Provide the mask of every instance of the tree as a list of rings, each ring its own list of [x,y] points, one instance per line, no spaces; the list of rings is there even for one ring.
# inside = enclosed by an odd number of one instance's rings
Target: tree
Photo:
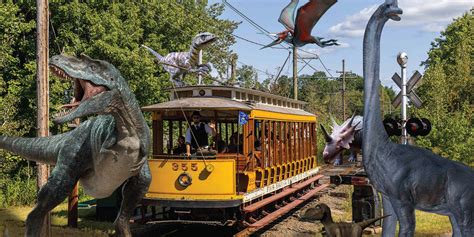
[[[416,90],[424,103],[423,108],[414,110],[415,115],[428,118],[432,122],[433,126],[431,133],[426,137],[418,138],[418,144],[430,149],[444,157],[463,162],[474,168],[474,129],[473,123],[474,99],[472,94],[474,90],[474,78],[472,66],[474,41],[473,34],[474,20],[473,15],[474,9],[452,22],[431,45],[432,46],[428,53],[428,59],[423,63],[426,69],[422,85]]]
[[[258,75],[256,70],[253,66],[245,65],[240,66],[242,67],[237,68],[236,72],[237,76],[237,80],[242,84],[242,87],[247,88],[255,88],[257,84],[258,80]]]
[[[139,45],[146,44],[165,56],[168,52],[188,51],[193,37],[198,33],[208,31],[218,36],[218,40],[211,47],[204,51],[204,62],[210,62],[218,71],[226,68],[228,55],[232,52],[228,49],[235,41],[232,35],[233,30],[237,27],[237,23],[216,18],[224,11],[222,4],[207,5],[207,1],[178,1],[169,0],[146,2],[105,2],[101,1],[83,2],[82,1],[50,1],[50,56],[62,53],[73,55],[86,54],[92,57],[108,61],[118,68],[129,84],[141,105],[147,105],[164,101],[168,96],[165,89],[171,87],[169,76],[162,67],[154,62],[154,57]],[[35,30],[36,6],[34,1],[19,1],[15,3],[0,4],[0,134],[37,136],[34,128],[36,120],[36,34]],[[71,83],[62,81],[51,75],[50,80],[50,114],[57,113],[59,105],[70,102],[71,93],[65,93],[71,90]],[[6,154],[0,154],[0,160],[5,158],[21,160],[21,162],[0,163],[2,170],[14,174],[26,163],[23,159]],[[51,125],[51,131],[55,133],[62,128]],[[5,165],[11,165],[4,169]]]

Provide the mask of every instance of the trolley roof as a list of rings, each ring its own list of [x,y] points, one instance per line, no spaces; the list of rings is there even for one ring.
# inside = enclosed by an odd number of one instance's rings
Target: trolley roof
[[[251,116],[273,118],[281,114],[293,115],[297,116],[297,120],[315,120],[315,115],[303,110],[304,102],[260,91],[249,89],[233,87],[201,85],[202,86],[195,86],[179,87],[171,90],[171,100],[166,102],[141,107],[143,111],[158,112],[164,113],[165,117],[169,116],[174,117],[177,111],[211,110],[218,111],[244,111],[251,112]]]

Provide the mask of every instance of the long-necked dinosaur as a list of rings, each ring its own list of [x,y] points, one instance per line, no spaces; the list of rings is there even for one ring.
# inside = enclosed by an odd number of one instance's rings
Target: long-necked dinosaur
[[[362,237],[363,230],[369,226],[377,221],[386,217],[385,216],[374,218],[360,222],[354,223],[336,223],[333,221],[330,208],[326,204],[322,203],[307,209],[300,215],[300,219],[308,221],[320,220],[324,227],[325,232],[328,237]]]
[[[383,227],[383,237],[394,236],[397,220],[400,227],[399,236],[413,236],[415,229],[415,209],[449,216],[453,230],[453,236],[474,236],[474,171],[464,164],[446,159],[435,154],[428,150],[408,145],[395,144],[389,140],[381,119],[379,94],[380,82],[379,76],[380,62],[380,37],[385,23],[390,19],[399,21],[402,11],[395,0],[387,0],[378,7],[371,17],[366,27],[363,43],[364,104],[364,124],[362,148],[363,152],[363,164],[368,177],[375,188],[382,193],[384,214],[392,215],[384,220]]]
[[[177,86],[184,86],[185,84],[182,79],[183,76],[188,73],[210,73],[211,67],[207,64],[202,64],[198,65],[199,51],[207,47],[212,43],[216,41],[217,37],[213,34],[208,32],[204,32],[197,35],[193,38],[190,48],[189,52],[174,52],[170,53],[163,57],[158,53],[152,49],[144,45],[141,45],[152,53],[156,58],[159,64],[163,64],[164,69],[170,74],[170,80]]]
[[[333,118],[331,118],[333,125],[333,129],[331,135],[329,135],[322,124],[321,125],[322,130],[325,137],[326,143],[323,152],[323,158],[326,163],[329,163],[334,161],[334,165],[338,165],[342,164],[342,151],[345,149],[350,149],[351,154],[348,160],[352,162],[356,161],[358,152],[360,152],[362,144],[362,138],[363,120],[362,116],[353,116],[352,118],[348,119],[340,125],[337,124]]]
[[[72,190],[75,183],[79,180],[87,194],[97,198],[107,197],[123,183],[125,182],[122,192],[123,198],[120,211],[114,223],[117,236],[130,236],[129,221],[134,209],[146,192],[151,181],[151,177],[147,161],[148,151],[150,140],[150,132],[134,94],[130,90],[125,80],[114,66],[104,61],[92,59],[84,55],[77,57],[58,55],[50,59],[51,71],[60,77],[73,81],[75,95],[72,103],[62,106],[67,109],[54,117],[54,122],[59,123],[67,122],[80,117],[94,115],[98,116],[85,121],[72,131],[48,137],[28,138],[0,136],[0,149],[5,149],[32,161],[55,165],[47,183],[39,191],[36,205],[29,214],[26,221],[26,236],[39,236],[45,215],[64,200]]]

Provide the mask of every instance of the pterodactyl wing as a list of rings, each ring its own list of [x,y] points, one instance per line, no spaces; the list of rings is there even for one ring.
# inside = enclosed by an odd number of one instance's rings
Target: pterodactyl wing
[[[294,37],[303,42],[308,42],[311,38],[311,32],[316,23],[318,22],[321,17],[331,6],[337,2],[337,0],[310,0],[310,1],[298,9],[296,18],[295,31]]]
[[[278,21],[285,26],[287,30],[293,31],[295,26],[295,14],[297,5],[299,1],[300,0],[291,0],[291,2],[282,10],[279,18]]]

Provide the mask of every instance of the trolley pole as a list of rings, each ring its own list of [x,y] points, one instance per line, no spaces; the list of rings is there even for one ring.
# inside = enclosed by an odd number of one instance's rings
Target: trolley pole
[[[37,59],[36,57],[37,67],[36,71],[37,75],[37,128],[38,126],[37,135],[39,137],[44,137],[49,136],[49,80],[48,75],[49,41],[49,15],[48,0],[36,0],[37,16],[36,22],[37,26]],[[38,189],[40,189],[46,184],[49,174],[49,166],[45,164],[38,164],[37,183]],[[49,212],[46,216],[40,235],[42,237],[50,236],[50,227],[51,223]]]
[[[401,112],[402,122],[402,128],[401,143],[406,145],[408,141],[406,127],[405,129],[407,118],[407,90],[406,92],[407,85],[406,70],[407,64],[407,60],[408,58],[406,53],[404,52],[400,52],[397,56],[397,61],[401,68],[401,74],[402,84],[401,88],[402,102]]]
[[[293,74],[294,98],[296,101],[298,98],[298,86],[297,69],[297,47],[295,46],[293,46]]]

